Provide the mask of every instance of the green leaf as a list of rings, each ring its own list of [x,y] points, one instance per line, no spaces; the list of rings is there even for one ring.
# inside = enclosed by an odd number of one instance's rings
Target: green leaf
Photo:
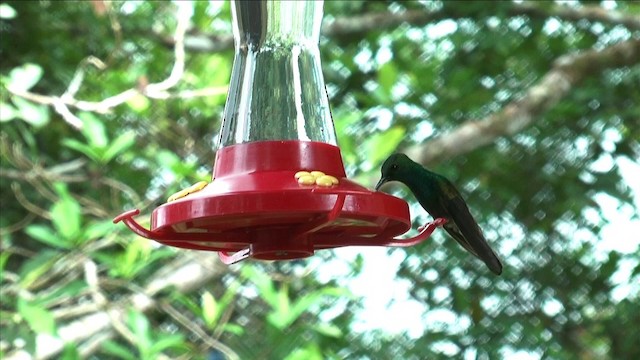
[[[10,104],[3,101],[4,102],[0,102],[0,122],[6,122],[10,121],[19,116],[19,110],[14,107]]]
[[[134,131],[127,131],[116,138],[102,155],[103,164],[108,162],[118,155],[132,146],[135,142],[135,138],[136,136]]]
[[[224,311],[231,303],[237,294],[239,289],[241,285],[239,281],[234,281],[232,284],[227,287],[227,289],[224,294],[221,298],[218,303],[220,313],[224,312]]]
[[[53,206],[51,210],[52,222],[58,233],[71,243],[73,241],[78,237],[81,229],[81,221],[82,217],[81,212],[81,208],[79,204],[69,193],[65,184],[63,183],[56,183],[54,186],[60,198]]]
[[[101,156],[98,151],[91,147],[74,139],[63,139],[61,143],[66,146],[82,153],[91,159],[96,162],[101,162]]]
[[[283,307],[278,315],[278,319],[274,319],[280,326],[279,328],[283,329],[289,326],[304,313],[310,310],[313,306],[321,301],[323,297],[328,296],[342,297],[346,294],[344,290],[337,288],[324,288],[305,295],[295,301],[293,305],[289,307],[287,302],[287,307]],[[281,292],[287,294],[286,287],[283,286]]]
[[[317,344],[311,343],[304,348],[299,348],[290,353],[287,357],[283,358],[286,360],[322,360],[326,358],[323,355],[321,350]]]
[[[187,308],[188,309],[193,313],[197,314],[201,314],[201,306],[200,306],[188,296],[186,296],[176,291],[173,291],[171,298],[172,301],[176,301]]]
[[[226,290],[222,297],[218,300],[209,292],[203,292],[201,299],[201,304],[199,308],[194,309],[185,298],[181,302],[186,306],[192,308],[193,312],[202,314],[202,318],[204,319],[205,323],[209,329],[214,329],[217,325],[221,315],[233,300],[241,286],[240,282],[234,281]]]
[[[195,170],[195,163],[191,162],[186,162],[175,154],[176,153],[168,151],[162,150],[157,153],[156,157],[156,161],[161,164],[165,167],[169,168],[176,176],[192,176]]]
[[[136,339],[136,344],[142,354],[148,354],[152,343],[151,339],[150,328],[148,320],[144,314],[138,311],[130,310],[128,316],[128,324],[134,335]]]
[[[65,249],[69,249],[73,246],[63,238],[57,235],[50,227],[42,225],[29,225],[25,230],[26,234],[39,241],[50,246]]]
[[[274,288],[273,283],[270,277],[266,274],[258,270],[252,266],[248,266],[243,268],[243,275],[250,280],[255,284],[262,299],[269,304],[272,308],[277,309],[279,305],[280,300],[278,294]]]
[[[0,272],[3,271],[8,260],[12,253],[8,252],[3,252],[1,253],[0,254]],[[0,274],[1,276],[1,272]]]
[[[61,355],[60,360],[81,360],[82,358],[77,348],[74,343],[66,343],[64,347],[63,353]]]
[[[376,103],[389,107],[391,107],[393,104],[392,100],[389,93],[383,88],[380,85],[367,95],[368,96],[374,99]]]
[[[109,269],[109,274],[114,277],[116,277],[114,269],[120,264],[119,257],[115,256],[110,252],[106,253],[102,252],[96,252],[93,254],[93,258],[98,261]]]
[[[199,85],[203,87],[214,85],[227,85],[229,81],[229,77],[231,72],[232,63],[229,57],[218,54],[211,54],[213,55],[207,58],[204,68],[207,73],[212,75],[205,79],[197,73],[194,74],[194,78],[202,83]]]
[[[277,311],[282,314],[286,316],[287,314],[291,313],[291,303],[289,298],[288,283],[283,283],[279,288],[277,292],[277,296],[278,300],[277,305]]]
[[[87,288],[87,283],[82,280],[75,280],[70,283],[51,292],[43,296],[39,297],[37,303],[44,306],[48,305],[51,302],[62,299],[69,299],[78,295]]]
[[[0,284],[4,282],[4,274],[5,274],[4,270],[8,260],[12,253],[8,252],[4,252],[0,253]]]
[[[176,254],[173,248],[167,247],[160,248],[154,249],[151,242],[146,239],[139,239],[140,242],[144,242],[146,246],[145,249],[147,250],[144,255],[143,261],[147,264],[141,264],[144,265],[141,269],[146,266],[147,266],[156,261],[172,257]]]
[[[27,63],[19,67],[13,68],[9,74],[9,81],[7,87],[12,89],[26,91],[33,87],[41,78],[43,74],[43,69],[39,65],[31,63]]]
[[[242,326],[234,324],[225,324],[223,327],[224,331],[228,332],[235,335],[240,336],[244,334],[245,333],[245,329]]]
[[[323,295],[321,292],[313,292],[315,293],[308,294],[302,297],[295,302],[291,309],[290,314],[291,319],[289,319],[290,323],[287,325],[289,325],[298,318],[305,312],[309,310],[312,306],[322,299]]]
[[[36,127],[41,127],[45,125],[49,122],[49,114],[48,107],[38,104],[33,103],[29,101],[16,96],[12,96],[12,101],[18,109],[19,117],[28,123]]]
[[[337,326],[332,324],[327,324],[323,323],[316,325],[314,328],[317,332],[323,335],[329,337],[340,338],[345,335],[344,334],[342,330]]]
[[[160,150],[160,151],[156,153],[156,160],[158,163],[165,164],[169,167],[173,167],[177,165],[182,163],[182,160],[173,152],[172,152],[165,150]]]
[[[376,133],[366,141],[365,145],[367,160],[371,166],[379,164],[391,154],[395,151],[404,138],[406,132],[403,127],[395,126],[384,132]]]
[[[346,166],[353,165],[357,163],[357,145],[354,137],[348,136],[350,131],[358,121],[362,121],[363,115],[360,111],[351,111],[347,112],[338,110],[334,113],[334,117],[336,133],[340,141],[340,146]]]
[[[86,241],[99,239],[113,233],[114,229],[114,223],[110,220],[105,220],[103,221],[95,221],[86,226],[85,227],[83,236]]]
[[[123,269],[123,275],[128,278],[131,278],[142,269],[148,265],[147,259],[152,249],[151,247],[151,243],[144,239],[138,238],[127,244],[126,250],[122,259]]]
[[[604,278],[608,278],[612,276],[614,272],[616,272],[619,267],[619,262],[622,257],[618,252],[612,251],[608,255],[608,260],[601,265],[599,270],[599,274]]]
[[[47,309],[40,305],[32,303],[20,298],[18,301],[17,308],[18,312],[25,320],[33,331],[38,334],[56,335],[56,330],[55,321],[53,316]]]
[[[105,353],[116,356],[122,359],[131,360],[137,360],[137,357],[133,355],[129,349],[110,340],[108,340],[102,343],[102,348]]]
[[[132,279],[142,270],[150,266],[153,262],[174,256],[175,252],[170,248],[153,249],[152,243],[146,239],[138,238],[126,243],[125,251],[116,253],[103,253],[99,252],[94,254],[95,258],[105,265],[109,268],[109,274],[114,277],[121,277],[127,279]],[[200,313],[200,307],[196,305],[194,312]],[[92,239],[89,237],[85,236],[86,239]]]
[[[201,301],[202,311],[202,315],[206,325],[210,328],[214,326],[219,316],[219,307],[217,302],[213,295],[210,292],[206,291],[202,294]]]
[[[102,149],[107,146],[108,140],[105,127],[102,121],[97,117],[91,113],[83,112],[78,115],[83,121],[83,125],[82,132],[91,147],[95,149]]]
[[[21,286],[27,288],[36,280],[50,270],[60,254],[59,252],[50,250],[41,250],[36,256],[28,260],[24,263],[22,265],[19,272]]]
[[[167,349],[174,348],[183,345],[184,341],[184,337],[179,334],[174,334],[170,335],[166,335],[159,338],[155,340],[150,348],[149,354],[155,359],[158,354]]]
[[[393,61],[389,61],[384,64],[379,68],[378,73],[378,82],[379,84],[386,94],[386,95],[390,99],[393,87],[397,81],[398,77],[398,69]]]

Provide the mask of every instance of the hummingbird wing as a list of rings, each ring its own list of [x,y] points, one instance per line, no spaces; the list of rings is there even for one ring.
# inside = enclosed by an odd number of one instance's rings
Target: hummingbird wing
[[[446,209],[450,221],[444,225],[445,230],[464,248],[469,252],[484,262],[489,268],[493,272],[499,275],[502,271],[502,264],[487,242],[479,226],[471,214],[469,209],[459,192],[450,183],[445,188],[442,206]]]

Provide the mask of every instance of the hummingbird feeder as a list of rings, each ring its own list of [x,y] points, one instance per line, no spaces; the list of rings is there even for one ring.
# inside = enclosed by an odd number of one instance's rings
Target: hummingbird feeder
[[[166,245],[189,249],[217,251],[222,261],[229,264],[248,258],[268,260],[286,260],[311,256],[315,250],[349,246],[411,246],[424,240],[445,220],[439,219],[423,227],[418,235],[405,239],[395,238],[412,228],[408,204],[403,200],[384,193],[371,191],[347,178],[337,141],[322,72],[318,45],[323,5],[323,1],[233,1],[232,8],[235,54],[230,84],[211,182],[202,182],[173,195],[168,202],[156,208],[151,214],[151,230],[146,229],[134,220],[139,210],[125,212],[114,219],[115,223],[122,221],[133,231],[139,235]]]

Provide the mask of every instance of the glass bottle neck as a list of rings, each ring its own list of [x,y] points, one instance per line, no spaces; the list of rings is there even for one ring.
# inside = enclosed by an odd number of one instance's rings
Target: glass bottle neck
[[[230,85],[219,142],[221,147],[234,144],[268,140],[292,140],[317,141],[337,145],[335,133],[323,77],[318,47],[323,1],[233,1],[232,7],[235,47],[235,55]]]

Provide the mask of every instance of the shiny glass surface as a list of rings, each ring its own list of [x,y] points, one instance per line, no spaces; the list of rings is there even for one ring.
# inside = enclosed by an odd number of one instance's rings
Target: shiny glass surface
[[[293,140],[316,141],[337,145],[335,133],[323,77],[318,46],[323,10],[323,1],[232,1],[232,8],[235,49],[234,63],[218,146],[224,146],[262,140]]]

